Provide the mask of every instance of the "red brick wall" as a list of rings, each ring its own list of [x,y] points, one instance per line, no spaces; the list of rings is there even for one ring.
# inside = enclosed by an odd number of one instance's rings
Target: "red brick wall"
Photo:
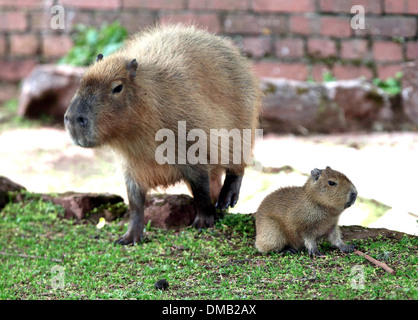
[[[281,77],[304,80],[310,77],[321,81],[323,71],[331,71],[338,80],[363,76],[370,79],[377,76],[384,79],[400,71],[401,62],[418,59],[418,0],[208,0],[0,0],[0,101],[13,95],[13,85],[29,73],[35,64],[55,61],[69,50],[72,44],[70,33],[74,24],[80,22],[85,24],[99,26],[104,22],[112,22],[117,19],[132,33],[158,21],[167,21],[188,23],[192,21],[213,32],[230,36],[241,46],[246,54],[253,59],[256,72],[261,76]],[[51,16],[51,5],[62,4],[65,10],[65,30],[53,30],[50,26]],[[351,6],[361,4],[366,11],[365,30],[353,30],[350,25],[351,18],[355,15],[350,13]]]

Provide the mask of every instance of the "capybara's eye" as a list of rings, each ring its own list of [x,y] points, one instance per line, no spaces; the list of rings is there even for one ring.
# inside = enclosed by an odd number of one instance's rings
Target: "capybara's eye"
[[[328,183],[330,186],[335,186],[338,184],[336,182],[329,180]]]
[[[119,85],[114,88],[113,88],[112,92],[113,94],[118,93],[122,91],[123,85],[121,84]]]

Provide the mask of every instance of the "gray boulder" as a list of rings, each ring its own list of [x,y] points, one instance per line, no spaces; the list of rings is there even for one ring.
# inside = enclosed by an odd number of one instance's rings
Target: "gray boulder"
[[[39,65],[31,72],[29,76],[24,79],[19,100],[18,115],[33,118],[38,118],[42,116],[46,116],[57,122],[63,123],[63,116],[77,88],[82,75],[85,69],[81,67],[75,67],[67,65]]]

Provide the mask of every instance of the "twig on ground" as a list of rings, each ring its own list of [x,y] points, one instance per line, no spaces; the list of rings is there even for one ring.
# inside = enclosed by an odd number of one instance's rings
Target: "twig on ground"
[[[395,275],[396,272],[385,264],[385,263],[379,261],[360,251],[356,250],[355,249],[354,253],[365,258],[365,259],[382,268],[387,272],[393,275]]]

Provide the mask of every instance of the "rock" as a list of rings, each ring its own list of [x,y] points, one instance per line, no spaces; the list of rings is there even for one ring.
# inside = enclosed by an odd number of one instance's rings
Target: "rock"
[[[326,133],[353,131],[365,131],[380,130],[392,127],[394,117],[389,97],[382,89],[369,82],[361,80],[345,80],[322,83],[309,83],[300,81],[281,79],[263,78],[261,88],[265,94],[261,116],[262,127],[266,132],[285,133],[307,134],[311,132]]]
[[[25,190],[26,190],[26,188],[22,186],[3,176],[0,176],[0,209],[4,208],[7,203],[8,203],[9,199],[8,191],[9,192]]]
[[[384,228],[370,228],[362,226],[356,225],[351,225],[349,226],[340,226],[342,236],[342,240],[347,241],[363,239],[373,239],[377,238],[384,237],[395,239],[399,241],[405,236],[412,237],[416,237],[416,236],[397,231],[392,230]]]
[[[335,102],[335,103],[342,112],[345,124],[345,131],[377,130],[381,130],[389,125],[393,117],[389,96],[381,89],[369,82],[362,80],[343,80],[323,83],[327,90],[329,99]]]
[[[36,195],[44,201],[49,201],[64,208],[64,218],[80,220],[85,219],[89,219],[97,221],[103,216],[107,222],[123,217],[123,224],[129,218],[128,207],[124,202],[124,199],[118,195],[110,194],[82,193],[67,192],[58,195],[42,194]],[[144,220],[146,225],[151,220],[151,226],[158,228],[169,229],[175,229],[190,226],[194,220],[196,215],[196,211],[193,198],[187,195],[153,194],[147,197],[144,210]],[[9,200],[7,191],[19,191],[26,188],[14,183],[5,177],[0,177],[0,208],[4,207]],[[24,201],[24,196],[19,194],[13,201],[20,202]]]
[[[26,117],[37,118],[44,115],[52,118],[54,121],[62,123],[64,114],[77,88],[83,72],[85,68],[79,67],[75,67],[67,65],[48,65],[39,65],[24,79],[19,100],[18,114]]]
[[[79,220],[88,218],[97,221],[102,217],[109,222],[121,217],[128,219],[128,207],[124,203],[123,198],[117,195],[107,194],[81,193],[68,192],[56,196],[42,195],[43,200],[50,201],[57,205],[62,205],[65,211],[64,218],[69,219],[73,218]],[[169,229],[174,229],[189,226],[194,220],[196,213],[193,198],[187,195],[156,194],[158,195],[149,195],[146,200],[144,212],[144,220],[146,225],[151,220],[151,226],[158,228]]]
[[[187,195],[181,194],[182,195],[160,194],[154,194],[147,197],[144,213],[145,217],[144,220],[146,225],[150,220],[152,227],[167,229],[175,229],[183,227],[190,226],[194,220],[196,215],[196,211],[193,198]]]
[[[307,134],[311,131],[320,132],[337,132],[343,130],[344,126],[344,120],[339,109],[328,98],[326,88],[320,84],[315,84],[299,81],[283,79],[264,78],[262,84],[262,89],[266,94],[263,101],[263,106],[261,114],[262,122],[262,127],[265,132]]]
[[[177,229],[190,226],[194,220],[196,215],[196,210],[193,198],[188,195],[182,194],[177,195],[173,194],[151,194],[147,196],[144,208],[144,222],[146,226],[149,222],[152,227],[164,229]],[[125,224],[129,218],[129,212],[121,223]]]
[[[403,69],[402,87],[403,87],[402,91],[403,107],[404,113],[409,120],[416,125],[418,125],[418,67],[415,62],[405,63]]]
[[[99,208],[103,205],[113,205],[125,202],[123,198],[117,195],[106,194],[82,193],[68,192],[56,196],[46,195],[42,195],[42,199],[46,201],[50,201],[57,205],[61,205],[65,211],[64,218],[69,219],[73,218],[78,220],[90,218],[98,221],[99,217],[104,216],[107,221],[111,221],[122,216],[126,212],[126,208],[121,212],[117,211],[116,213],[112,211],[103,209],[102,211],[94,213],[90,216],[87,215],[95,208]]]

